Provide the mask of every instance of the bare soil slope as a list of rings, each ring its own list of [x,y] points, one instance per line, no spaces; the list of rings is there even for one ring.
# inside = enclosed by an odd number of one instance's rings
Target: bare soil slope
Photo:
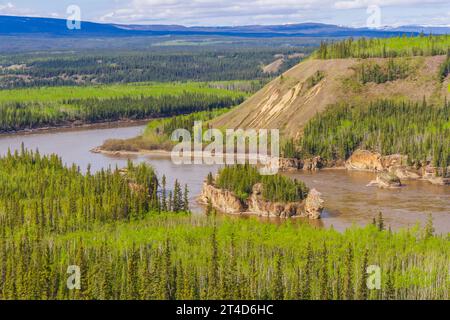
[[[346,59],[324,60],[309,59],[301,63],[274,80],[261,90],[237,108],[213,121],[212,126],[220,128],[253,128],[280,129],[284,136],[296,137],[301,133],[304,126],[314,115],[325,110],[328,105],[340,102],[361,102],[366,103],[372,100],[383,98],[400,99],[422,101],[424,97],[429,101],[434,102],[443,101],[445,97],[450,98],[448,90],[449,78],[442,84],[438,78],[438,70],[441,63],[445,60],[445,56],[436,56],[432,57],[422,57],[404,58],[411,68],[408,78],[380,84],[368,83],[364,85],[357,81],[355,68],[363,62],[372,61],[381,64],[386,63],[388,59]],[[311,85],[311,79],[318,71],[323,72],[324,78],[316,84]]]

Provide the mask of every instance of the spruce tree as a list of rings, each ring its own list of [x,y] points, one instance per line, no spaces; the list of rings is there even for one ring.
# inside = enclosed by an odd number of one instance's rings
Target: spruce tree
[[[364,255],[363,261],[362,261],[360,273],[361,273],[359,286],[358,295],[357,294],[359,300],[367,300],[368,296],[368,291],[367,282],[368,276],[367,272],[368,262],[368,251],[366,248]]]
[[[166,196],[167,198],[167,186],[166,177],[167,176],[163,175],[162,180],[161,201],[161,205],[163,213],[168,211],[168,206]]]
[[[379,212],[377,224],[379,231],[384,231],[385,229],[384,220],[382,212]]]
[[[190,212],[189,205],[189,193],[188,186],[189,185],[185,184],[183,196],[183,211],[187,213]]]
[[[353,248],[351,244],[349,244],[347,250],[347,251],[344,262],[346,271],[344,279],[344,299],[347,300],[353,300],[354,298],[354,290],[353,283],[354,273],[353,275],[354,270],[353,263],[354,263],[353,258]]]
[[[326,244],[324,243],[323,245],[323,249],[321,253],[321,265],[319,277],[320,295],[320,299],[323,300],[328,300],[330,299],[330,295],[328,273],[328,252]]]

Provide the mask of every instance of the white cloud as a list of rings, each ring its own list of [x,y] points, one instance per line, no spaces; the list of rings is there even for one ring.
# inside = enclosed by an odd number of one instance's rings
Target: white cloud
[[[0,4],[0,12],[2,13],[6,13],[13,10],[15,8],[13,4],[9,2],[5,4]]]
[[[382,24],[390,25],[395,24],[430,24],[438,21],[442,24],[449,24],[450,0],[111,0],[94,1],[90,0],[76,0],[75,2],[81,7],[84,19],[91,21],[100,21],[109,23],[140,24],[178,24],[194,26],[203,25],[240,25],[263,24],[281,24],[311,22],[317,22],[355,26],[365,26],[368,16],[366,8],[371,5],[379,5],[382,10]],[[62,18],[66,17],[65,9],[60,2],[45,0],[30,2],[25,6],[23,1],[20,8],[15,6],[15,0],[0,0],[0,14],[13,15],[58,17]]]
[[[420,8],[430,9],[439,6],[447,6],[446,12],[449,5],[449,0],[121,0],[116,2],[115,7],[100,16],[100,20],[106,22],[156,24],[213,25],[236,25],[300,23],[309,21],[363,26],[367,20],[366,8],[371,5],[377,5],[383,8],[383,17],[387,17],[386,12],[388,7],[396,8],[390,16],[393,23],[397,23],[408,18],[408,11]],[[424,22],[425,18],[421,20],[416,15],[413,20]],[[359,14],[355,15],[355,10],[360,10]],[[435,12],[443,12],[436,8]]]
[[[246,24],[259,23],[265,19],[266,21],[287,20],[297,21],[297,19],[304,17],[306,12],[312,8],[318,7],[332,9],[334,1],[330,0],[249,0],[245,1],[239,0],[193,0],[189,1],[177,0],[131,0],[128,5],[106,14],[100,18],[104,21],[128,21],[178,23],[186,23],[191,25],[210,24],[216,25],[234,21],[239,24]]]
[[[336,1],[334,6],[338,9],[354,9],[367,8],[368,6],[375,5],[382,7],[395,6],[399,6],[418,5],[416,4],[424,5],[429,4],[427,5],[438,4],[444,4],[448,3],[448,0],[346,0],[342,1]]]

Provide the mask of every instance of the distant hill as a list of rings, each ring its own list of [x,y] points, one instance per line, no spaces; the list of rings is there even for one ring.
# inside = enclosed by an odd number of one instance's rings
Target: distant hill
[[[88,35],[119,36],[127,34],[126,30],[123,30],[111,25],[86,22],[83,22],[81,30],[68,30],[66,20],[60,19],[44,18],[26,17],[4,16],[0,16],[0,35],[50,35],[54,36],[83,35]]]
[[[439,71],[446,60],[446,56],[441,53],[433,56],[406,56],[407,50],[403,47],[399,49],[398,54],[405,54],[405,56],[392,59],[388,58],[376,57],[365,59],[354,57],[334,59],[318,59],[314,56],[302,62],[274,80],[241,105],[230,112],[212,121],[212,126],[219,128],[255,128],[280,129],[283,136],[294,137],[301,135],[304,127],[315,115],[324,111],[328,106],[344,102],[348,103],[363,104],[381,99],[406,100],[421,102],[424,98],[431,103],[439,103],[450,99],[450,93],[448,89],[450,84],[450,76],[446,76],[442,81],[439,76]],[[398,75],[396,79],[388,80],[382,78],[394,74]],[[344,48],[341,44],[336,46],[336,50]],[[392,53],[389,49],[385,47],[386,53]],[[413,39],[403,39],[402,41],[413,41]],[[447,48],[444,41],[442,47]],[[373,52],[377,54],[374,45]],[[356,50],[354,54],[362,52]],[[333,49],[329,46],[328,52]]]
[[[303,23],[299,24],[277,25],[256,25],[228,27],[187,27],[174,25],[170,26],[154,25],[117,25],[118,28],[135,31],[139,31],[163,34],[170,34],[203,35],[250,37],[337,37],[360,36],[377,37],[384,36],[390,36],[398,34],[397,32],[392,32],[388,30],[376,30],[364,28],[353,28],[327,24],[315,23]]]
[[[188,27],[177,25],[135,25],[105,24],[89,22],[82,22],[81,30],[69,30],[66,26],[66,20],[62,19],[7,16],[0,16],[0,35],[37,35],[60,36],[94,36],[99,37],[150,36],[165,36],[170,35],[185,36],[227,36],[252,38],[265,37],[356,37],[387,37],[397,35],[405,30],[392,30],[382,29],[378,30],[365,28],[354,28],[318,23],[308,23],[281,25],[270,25],[266,26],[260,25],[228,27]]]

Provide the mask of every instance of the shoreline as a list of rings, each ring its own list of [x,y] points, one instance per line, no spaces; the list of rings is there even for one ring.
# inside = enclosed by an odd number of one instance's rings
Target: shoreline
[[[148,150],[142,149],[138,151],[110,151],[102,149],[101,146],[93,148],[90,152],[98,154],[102,154],[107,156],[118,157],[127,157],[150,156],[160,156],[168,158],[171,158],[171,151],[164,150],[158,149],[152,150]],[[280,174],[301,172],[312,173],[324,171],[334,171],[361,172],[371,172],[377,174],[379,174],[386,171],[379,171],[367,169],[360,169],[350,168],[350,169],[346,166],[338,166],[334,167],[325,167],[317,170],[291,169],[279,170]],[[449,184],[445,182],[441,183],[434,183],[432,178],[421,176],[417,178],[403,178],[402,180],[406,181],[411,180],[427,182],[436,185],[444,186],[448,186]],[[223,154],[224,158],[227,154]],[[245,155],[246,158],[249,155]],[[442,180],[446,180],[445,178]]]
[[[118,157],[135,156],[158,155],[160,156],[171,157],[171,151],[161,149],[157,149],[151,150],[142,149],[138,151],[123,151],[125,150],[114,151],[104,150],[100,146],[94,148],[89,151],[96,154],[101,154],[109,156],[120,156]],[[336,167],[329,167],[323,168],[317,171],[347,170],[346,166],[338,166]],[[285,170],[281,170],[283,173],[303,171],[306,172],[315,172],[311,170],[299,170],[301,169],[293,171]],[[223,155],[226,156],[225,152]]]
[[[117,156],[121,157],[134,156],[157,155],[169,157],[171,157],[171,152],[166,150],[157,149],[153,150],[143,150],[145,149],[138,151],[111,151],[105,150],[100,147],[96,147],[90,150],[91,153],[107,155],[108,156]]]
[[[171,156],[171,152],[166,150],[161,149],[149,150],[144,149],[137,151],[126,151],[122,150],[116,151],[111,151],[105,150],[100,147],[95,147],[89,151],[96,154],[102,154],[108,156],[126,157],[133,156],[133,157],[140,156],[162,156],[170,158]],[[280,170],[281,173],[309,172],[314,173],[314,172],[329,171],[350,171],[344,166],[337,166],[335,167],[326,167],[316,171],[310,170],[304,170],[300,169],[296,170]],[[223,155],[226,156],[226,154]]]

